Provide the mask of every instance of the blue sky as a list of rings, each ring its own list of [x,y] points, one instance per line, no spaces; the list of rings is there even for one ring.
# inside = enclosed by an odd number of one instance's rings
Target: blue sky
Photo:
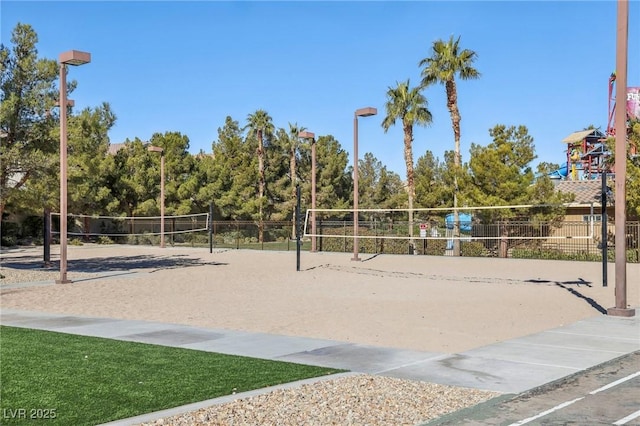
[[[387,88],[409,78],[414,86],[420,81],[419,61],[429,55],[433,40],[461,36],[461,47],[477,51],[476,68],[483,74],[479,80],[458,81],[463,160],[467,162],[470,143],[485,145],[491,141],[487,130],[497,124],[526,125],[535,142],[539,161],[564,162],[562,138],[591,124],[606,128],[608,107],[608,77],[615,68],[616,1],[518,1],[328,2],[206,1],[187,2],[71,1],[1,1],[1,41],[9,46],[12,30],[18,22],[31,24],[39,37],[38,56],[56,60],[60,52],[73,49],[92,52],[92,63],[71,69],[69,78],[77,80],[79,86],[71,96],[77,108],[94,107],[108,101],[118,118],[110,134],[112,144],[137,137],[147,141],[155,132],[178,131],[190,137],[190,152],[209,152],[227,115],[244,125],[248,114],[263,108],[272,116],[276,127],[288,128],[289,121],[321,135],[332,134],[350,154],[353,148],[353,114],[356,108],[371,106],[378,108],[378,116],[359,119],[359,153],[371,152],[391,170],[405,176],[400,122],[385,135],[381,126]],[[432,86],[425,91],[434,120],[428,128],[415,128],[414,161],[428,149],[440,158],[455,146],[443,86]],[[628,86],[640,86],[640,1],[630,1]]]

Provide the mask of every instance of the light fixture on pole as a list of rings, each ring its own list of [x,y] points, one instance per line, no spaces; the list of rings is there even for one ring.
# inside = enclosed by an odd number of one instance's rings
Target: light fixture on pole
[[[66,79],[67,65],[78,66],[91,62],[91,53],[72,50],[59,54],[59,65],[60,83],[59,92],[60,120],[60,278],[55,283],[62,284],[72,282],[67,277],[67,173],[67,109],[68,105],[67,96],[67,84]]]
[[[367,107],[365,108],[357,109],[354,114],[354,147],[353,160],[354,164],[353,169],[354,191],[353,195],[354,205],[353,219],[354,223],[354,240],[353,245],[354,249],[353,254],[352,261],[360,261],[358,255],[359,251],[358,238],[358,197],[359,199],[358,190],[359,192],[358,183],[358,117],[365,117],[372,116],[377,114],[377,108]]]
[[[161,147],[149,145],[148,147],[148,151],[153,152],[159,152],[161,156],[161,184],[160,207],[161,212],[160,239],[160,247],[165,249],[165,225],[164,221],[165,217],[165,197],[164,193],[165,187],[165,162],[164,149]]]
[[[303,131],[299,133],[299,137],[306,139],[310,139],[311,143],[311,210],[312,208],[310,217],[311,223],[311,252],[317,252],[316,231],[316,211],[315,213],[316,205],[316,146],[315,135],[313,132]]]

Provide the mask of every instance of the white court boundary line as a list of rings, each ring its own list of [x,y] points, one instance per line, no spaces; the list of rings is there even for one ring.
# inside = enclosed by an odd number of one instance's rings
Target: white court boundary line
[[[600,392],[608,389],[624,382],[632,379],[638,376],[640,376],[640,371],[637,372],[630,375],[615,381],[609,384],[595,390],[588,394],[593,395]]]
[[[612,424],[617,426],[619,425],[623,425],[630,421],[636,419],[634,418],[640,417],[640,410],[637,411],[619,420]]]
[[[566,407],[580,400],[584,399],[584,397],[580,397],[573,400],[565,402],[554,407],[548,410],[542,412],[532,417],[510,424],[509,426],[519,426],[530,422],[551,413]]]
[[[573,400],[565,402],[531,417],[519,421],[511,424],[508,426],[520,426],[547,415],[551,413],[566,407],[585,398],[586,397],[580,397]],[[588,395],[594,395],[602,391],[609,389],[634,378],[640,376],[640,371],[617,380],[588,393]],[[616,425],[622,425],[640,416],[640,411],[637,411],[613,424]]]

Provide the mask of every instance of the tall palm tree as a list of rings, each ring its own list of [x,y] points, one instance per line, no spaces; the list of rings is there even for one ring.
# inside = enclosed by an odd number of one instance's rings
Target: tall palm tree
[[[260,109],[251,114],[249,114],[247,118],[248,123],[245,129],[249,129],[249,135],[255,135],[258,142],[257,154],[258,158],[259,186],[259,241],[262,242],[264,232],[263,223],[264,198],[266,190],[265,165],[265,148],[264,139],[268,140],[273,136],[275,129],[270,116],[265,110]]]
[[[461,165],[460,142],[460,125],[461,117],[459,112],[457,99],[456,76],[463,80],[480,78],[480,74],[472,65],[477,57],[476,52],[468,49],[461,49],[459,45],[460,37],[454,39],[452,35],[447,43],[439,39],[432,44],[431,56],[423,59],[419,62],[419,66],[424,68],[422,72],[422,88],[435,83],[445,84],[447,100],[447,107],[450,113],[455,142],[454,165],[454,236],[459,237],[459,218],[457,210],[458,202],[458,185],[457,178]],[[460,248],[459,239],[455,238],[454,243],[454,256],[460,256]]]
[[[401,119],[404,135],[404,156],[406,167],[407,186],[408,192],[409,224],[409,236],[413,237],[413,204],[415,196],[414,169],[412,148],[413,138],[413,125],[428,126],[432,121],[432,114],[427,108],[428,103],[426,98],[421,92],[422,87],[417,87],[411,88],[409,78],[406,82],[398,83],[396,87],[389,87],[387,93],[387,100],[385,105],[386,113],[382,123],[385,133],[395,123],[397,119]]]

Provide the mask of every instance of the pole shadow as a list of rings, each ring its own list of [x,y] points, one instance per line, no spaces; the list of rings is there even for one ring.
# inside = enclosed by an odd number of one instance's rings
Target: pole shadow
[[[548,280],[534,279],[524,280],[527,282],[538,284],[553,284],[567,291],[573,295],[583,300],[600,313],[606,315],[607,311],[606,309],[591,298],[584,295],[575,289],[568,286],[574,285],[579,287],[581,286],[592,287],[592,282],[584,280],[583,278],[578,278],[577,280],[565,281],[554,281]]]

